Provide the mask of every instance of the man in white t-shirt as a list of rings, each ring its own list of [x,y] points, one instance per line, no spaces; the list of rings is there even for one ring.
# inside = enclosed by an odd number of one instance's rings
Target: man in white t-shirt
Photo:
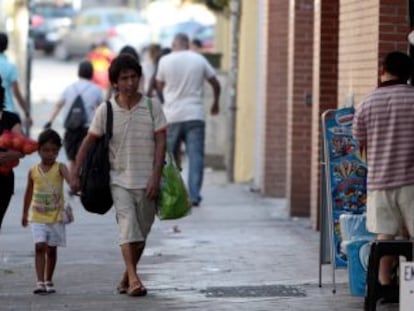
[[[75,130],[70,130],[66,129],[64,137],[64,146],[69,162],[69,168],[70,170],[80,145],[88,130],[88,128],[92,120],[96,107],[102,103],[103,99],[103,94],[101,89],[96,84],[91,81],[93,76],[93,68],[90,61],[82,61],[78,67],[78,80],[67,87],[65,89],[55,106],[51,116],[50,121],[46,123],[45,128],[51,127],[52,123],[63,107],[64,111],[64,120],[65,120],[71,107],[74,103],[77,96],[80,95],[82,98],[86,115],[86,122],[83,127]]]
[[[203,91],[204,81],[207,80],[212,87],[214,99],[210,110],[212,115],[219,114],[219,107],[220,85],[216,77],[214,69],[203,56],[189,49],[190,45],[188,36],[184,34],[177,34],[174,39],[171,53],[161,58],[159,64],[156,76],[157,84],[158,89],[163,92],[164,100],[164,110],[169,126],[167,132],[167,147],[177,159],[181,142],[185,143],[189,164],[188,186],[193,206],[199,206],[201,199],[200,194],[203,180],[204,160],[205,126],[205,114],[203,104]]]

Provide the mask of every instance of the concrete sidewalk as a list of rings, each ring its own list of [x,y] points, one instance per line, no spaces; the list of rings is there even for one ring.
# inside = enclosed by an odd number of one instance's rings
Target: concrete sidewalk
[[[90,311],[135,310],[157,311],[168,310],[282,310],[333,311],[363,310],[363,298],[351,297],[348,291],[346,271],[337,270],[337,294],[332,294],[330,266],[325,266],[323,270],[324,287],[318,288],[319,234],[311,229],[307,219],[289,219],[282,201],[265,199],[249,191],[247,186],[226,184],[224,172],[207,171],[201,207],[195,208],[190,216],[178,221],[155,222],[139,269],[143,280],[149,292],[147,297],[133,298],[116,294],[115,288],[121,276],[123,265],[117,241],[117,229],[112,209],[105,217],[89,214],[75,201],[75,222],[67,227],[67,247],[59,249],[59,257],[54,281],[58,293],[45,296],[36,296],[32,294],[35,279],[34,272],[33,244],[30,230],[20,227],[20,219],[26,175],[29,167],[38,161],[37,155],[25,158],[17,171],[16,193],[6,216],[0,238],[0,311],[86,310]],[[379,306],[376,310],[398,310],[398,305]],[[175,225],[179,230],[172,230]]]

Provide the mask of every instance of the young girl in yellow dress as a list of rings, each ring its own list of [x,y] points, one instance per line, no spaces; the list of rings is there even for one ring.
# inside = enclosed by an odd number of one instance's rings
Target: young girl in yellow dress
[[[33,292],[35,294],[41,294],[54,293],[55,291],[52,279],[56,264],[57,258],[57,246],[65,246],[66,242],[65,225],[62,221],[62,212],[64,208],[63,179],[69,184],[69,175],[67,167],[63,164],[56,161],[60,149],[62,145],[60,136],[53,129],[47,129],[39,135],[38,142],[38,152],[40,156],[41,162],[30,169],[28,176],[27,185],[24,199],[24,203],[22,219],[22,224],[25,228],[30,223],[35,245],[35,264],[37,279],[36,286]]]

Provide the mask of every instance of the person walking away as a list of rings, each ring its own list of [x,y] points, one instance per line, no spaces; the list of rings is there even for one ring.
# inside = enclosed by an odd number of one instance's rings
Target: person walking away
[[[65,224],[63,224],[61,214],[64,208],[63,179],[69,184],[69,171],[65,165],[56,161],[60,149],[62,145],[61,139],[57,133],[51,129],[47,129],[40,134],[38,140],[38,151],[41,161],[29,170],[24,200],[22,218],[21,222],[23,227],[27,227],[30,222],[35,248],[35,267],[37,279],[36,286],[33,293],[38,294],[54,293],[53,275],[57,261],[57,247],[64,247],[66,244]]]
[[[220,85],[215,75],[215,71],[205,58],[201,55],[189,49],[189,37],[185,34],[177,34],[174,38],[171,53],[161,58],[159,64],[156,77],[157,82],[157,86],[164,97],[164,111],[169,125],[167,133],[167,147],[174,155],[178,160],[180,149],[180,142],[184,142],[189,164],[188,187],[193,206],[198,206],[201,201],[201,191],[203,179],[204,163],[205,123],[205,116],[202,97],[204,82],[206,79],[212,88],[214,98],[210,111],[212,115],[218,115],[219,109]]]
[[[356,109],[353,125],[353,135],[359,142],[362,155],[366,151],[368,171],[367,182],[367,229],[376,234],[376,240],[393,240],[405,226],[412,239],[414,235],[414,99],[414,87],[406,83],[413,71],[413,61],[407,54],[396,51],[388,54],[384,59],[380,73],[380,83],[378,88],[371,92],[360,104]],[[391,276],[395,258],[391,256],[383,256],[380,263],[379,282],[383,285],[390,285],[392,281]]]
[[[85,122],[78,128],[66,128],[64,136],[64,146],[69,163],[69,169],[73,164],[76,154],[83,139],[85,137],[96,108],[103,102],[103,94],[101,89],[95,84],[91,80],[93,76],[93,68],[90,61],[84,60],[78,66],[78,80],[67,87],[65,89],[55,105],[49,120],[45,125],[45,128],[51,127],[52,124],[63,107],[64,109],[64,120],[66,120],[79,95],[82,100],[82,105],[84,106],[85,118]]]
[[[2,78],[0,75],[0,135],[7,130],[17,134],[23,134],[22,131],[20,119],[18,115],[14,113],[4,110],[5,104],[5,91],[2,85]],[[0,229],[1,231],[2,222],[10,202],[12,196],[14,191],[14,173],[12,169],[9,173],[0,173]],[[9,149],[0,148],[0,166],[9,164],[18,160],[23,157],[23,153]]]
[[[154,71],[151,78],[150,79],[148,89],[145,94],[149,97],[157,96],[161,103],[164,103],[164,98],[162,92],[157,86],[156,77],[158,69],[159,60],[164,56],[172,52],[170,48],[162,48],[158,57],[156,60],[155,65]]]
[[[189,48],[195,52],[202,53],[203,51],[203,44],[201,40],[196,38],[194,38],[191,42],[191,47]]]
[[[155,95],[155,88],[151,86],[153,85],[152,81],[156,80],[153,78],[155,73],[158,61],[161,55],[161,46],[158,44],[150,44],[147,50],[146,56],[142,65],[143,70],[144,88],[144,92],[147,96],[151,97]]]
[[[167,123],[160,103],[153,98],[151,111],[147,104],[148,99],[138,92],[138,88],[142,74],[141,67],[136,59],[126,54],[121,54],[113,60],[109,69],[109,76],[112,87],[116,90],[116,95],[110,103],[113,111],[113,135],[109,142],[111,189],[117,221],[120,233],[120,245],[125,267],[121,281],[117,289],[120,294],[126,293],[131,296],[145,296],[147,291],[137,272],[137,266],[145,247],[146,239],[150,231],[156,212],[156,199],[159,193],[160,181],[165,158],[166,140],[166,129]],[[107,105],[99,105],[87,135],[84,139],[78,152],[75,163],[71,172],[71,188],[73,192],[79,191],[79,173],[91,144],[105,133]]]
[[[28,105],[25,100],[20,90],[18,79],[19,77],[17,67],[13,63],[9,61],[5,53],[8,47],[8,37],[6,33],[0,31],[0,74],[3,80],[2,85],[5,90],[4,110],[12,112],[17,113],[15,105],[13,96],[15,97],[26,119],[27,124],[30,126],[32,122]]]

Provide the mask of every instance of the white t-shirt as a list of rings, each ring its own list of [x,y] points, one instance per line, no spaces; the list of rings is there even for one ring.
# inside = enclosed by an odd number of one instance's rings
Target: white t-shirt
[[[69,111],[77,96],[80,94],[82,98],[84,103],[87,116],[87,120],[86,127],[90,126],[96,108],[104,101],[102,91],[97,85],[90,81],[85,79],[80,79],[67,87],[61,95],[60,99],[63,103],[64,115],[64,120],[65,120]]]
[[[120,107],[113,98],[111,101],[113,112],[113,134],[109,144],[110,151],[111,179],[111,183],[127,189],[145,189],[149,178],[153,172],[154,154],[155,147],[154,136],[155,132],[165,129],[167,125],[165,117],[160,104],[157,100],[152,99],[152,115],[155,121],[152,121],[151,113],[148,107],[147,98],[143,97],[138,104],[130,110]],[[101,137],[105,133],[107,110],[106,103],[98,107],[88,132]]]
[[[203,93],[203,88],[205,80],[215,76],[215,71],[206,59],[206,58],[199,54],[190,50],[175,51],[161,58],[159,64],[156,78],[158,81],[165,82],[165,86],[163,90],[164,100],[164,110],[168,123],[180,122],[194,120],[204,120],[205,116],[202,97]]]
[[[143,77],[144,83],[144,90],[145,94],[148,92],[151,80],[155,72],[155,65],[152,63],[148,61],[142,64]]]

